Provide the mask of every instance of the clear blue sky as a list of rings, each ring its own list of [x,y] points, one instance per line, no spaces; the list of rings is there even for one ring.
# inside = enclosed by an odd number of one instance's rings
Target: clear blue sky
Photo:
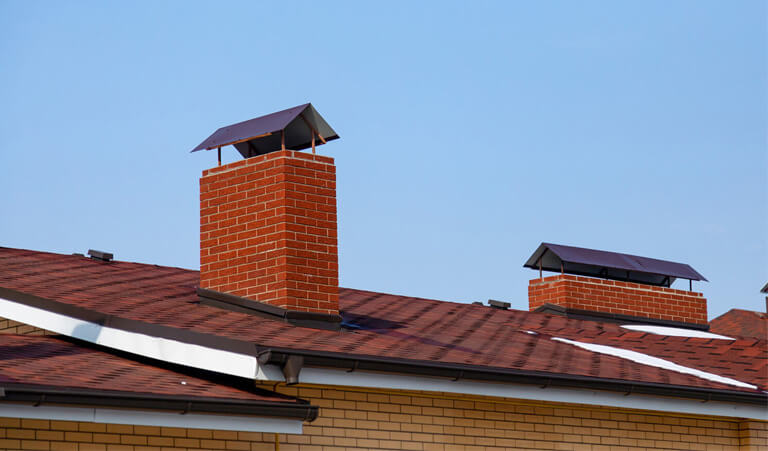
[[[765,1],[553,2],[358,2],[56,2],[0,1],[0,245],[66,253],[98,249],[114,252],[117,259],[198,268],[198,179],[202,170],[215,164],[214,153],[188,153],[217,127],[311,101],[343,138],[319,149],[337,160],[341,283],[345,286],[465,302],[493,298],[511,301],[515,308],[527,309],[527,281],[537,274],[521,266],[541,241],[618,251],[688,263],[712,281],[694,285],[709,298],[710,318],[735,307],[763,310],[766,304],[758,291],[768,279],[768,183]]]

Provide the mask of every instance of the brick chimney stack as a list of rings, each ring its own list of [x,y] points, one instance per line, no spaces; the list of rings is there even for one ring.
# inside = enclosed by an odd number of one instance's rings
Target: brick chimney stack
[[[281,150],[205,170],[200,180],[200,260],[200,284],[202,288],[238,296],[289,310],[339,315],[338,266],[335,167],[333,158],[288,150]]]
[[[687,264],[673,262],[613,252],[547,243],[542,243],[523,266],[539,271],[539,277],[529,282],[529,309],[533,311],[564,314],[576,318],[591,318],[624,322],[640,322],[701,329],[707,329],[707,302],[701,293],[693,291],[693,281],[707,281],[704,277]],[[689,290],[672,289],[671,284],[677,279],[688,279]],[[542,271],[552,271],[560,274],[552,276],[543,277]]]
[[[546,304],[556,305],[571,310],[663,320],[681,323],[707,325],[707,303],[702,293],[623,281],[608,280],[564,274],[530,280],[528,289],[529,295],[529,308],[532,312]]]

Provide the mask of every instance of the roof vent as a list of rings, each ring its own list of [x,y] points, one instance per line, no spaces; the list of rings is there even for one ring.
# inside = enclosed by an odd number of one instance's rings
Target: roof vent
[[[218,160],[221,165],[221,147],[232,144],[241,154],[245,158],[256,156],[281,150],[301,150],[311,147],[314,155],[316,146],[340,138],[333,129],[314,108],[310,102],[302,105],[220,128],[191,151],[218,149]]]
[[[113,260],[113,254],[111,253],[95,250],[89,249],[87,253],[90,258],[94,259],[108,262]]]
[[[510,308],[512,303],[489,299],[487,304],[491,307],[505,310]]]
[[[691,281],[708,281],[702,275],[686,264],[619,253],[547,243],[542,243],[523,266],[539,270],[541,276],[541,271],[552,271],[567,274],[581,275],[606,279],[624,281],[657,286],[670,287],[677,277]]]

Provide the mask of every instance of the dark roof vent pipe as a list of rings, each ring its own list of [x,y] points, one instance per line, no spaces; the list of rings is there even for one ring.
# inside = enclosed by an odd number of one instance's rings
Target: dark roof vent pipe
[[[507,310],[511,307],[511,303],[490,299],[488,301],[488,305],[491,307],[499,309]]]
[[[99,260],[107,262],[112,261],[114,257],[112,253],[89,249],[87,253],[90,258],[94,259]]]

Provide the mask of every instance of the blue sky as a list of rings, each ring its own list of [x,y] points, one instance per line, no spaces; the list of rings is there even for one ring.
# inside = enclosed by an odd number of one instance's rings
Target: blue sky
[[[514,308],[527,309],[527,281],[537,274],[521,266],[541,241],[604,249],[689,263],[711,281],[694,285],[709,299],[710,318],[735,307],[764,311],[765,302],[758,291],[768,279],[768,181],[765,2],[489,2],[49,2],[0,0],[0,245],[66,253],[98,249],[115,252],[116,259],[197,268],[199,232],[198,179],[202,170],[215,164],[215,154],[188,152],[218,127],[310,101],[343,138],[319,149],[337,161],[341,284],[345,286],[463,302],[492,298],[510,301]],[[224,151],[227,161],[237,158],[231,147]]]

